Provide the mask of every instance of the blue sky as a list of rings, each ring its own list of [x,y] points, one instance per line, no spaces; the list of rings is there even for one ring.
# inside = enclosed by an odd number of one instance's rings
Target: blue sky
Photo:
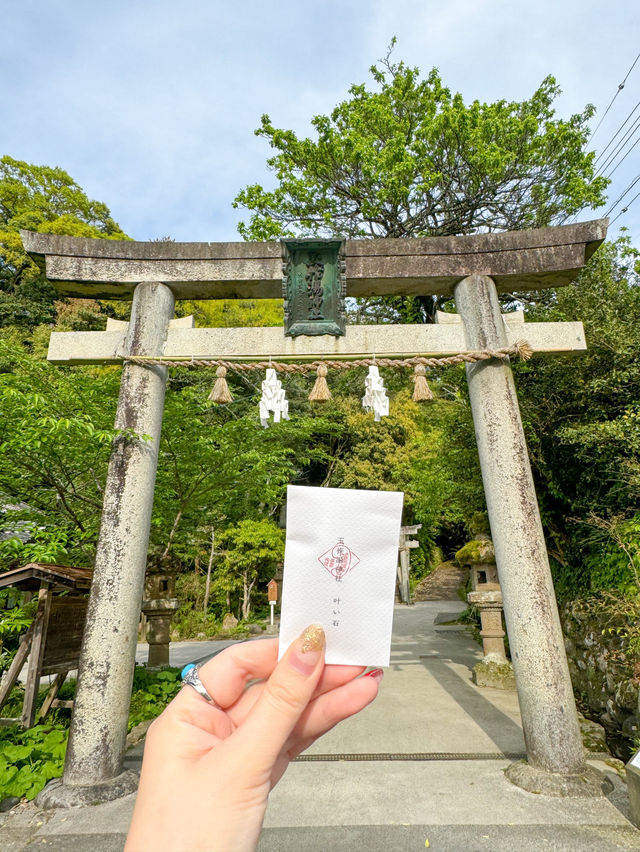
[[[394,55],[426,73],[435,65],[450,88],[461,92],[465,100],[527,99],[548,73],[554,74],[563,90],[556,112],[563,118],[592,102],[598,109],[594,127],[640,50],[640,16],[631,0],[536,0],[387,0],[244,2],[134,0],[97,3],[90,0],[6,0],[2,5],[3,49],[0,55],[0,152],[32,163],[61,166],[93,197],[106,203],[123,229],[136,240],[167,236],[186,241],[238,239],[235,225],[242,214],[230,207],[235,194],[248,183],[272,183],[265,166],[269,146],[253,134],[262,113],[268,113],[276,125],[306,134],[312,115],[327,112],[346,96],[350,84],[369,81],[368,67],[383,55],[393,34],[399,41]],[[640,60],[592,142],[601,151],[640,98]],[[640,143],[615,172],[609,200],[614,201],[640,172]],[[611,236],[624,224],[640,248],[640,197],[613,225]],[[582,219],[605,215],[606,207],[580,215]],[[625,199],[629,202],[640,188],[640,181]]]

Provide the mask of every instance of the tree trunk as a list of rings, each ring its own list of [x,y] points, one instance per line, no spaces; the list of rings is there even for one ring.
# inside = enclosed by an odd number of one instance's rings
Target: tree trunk
[[[160,558],[160,563],[161,563],[168,559],[169,553],[173,539],[181,519],[183,512],[181,508],[177,514],[174,521],[173,525],[168,538],[165,550]]]
[[[210,591],[211,574],[212,566],[215,550],[215,528],[212,526],[211,533],[211,544],[207,569],[204,602],[204,613],[206,616],[208,606]]]
[[[248,586],[247,574],[245,572],[243,575],[243,586],[242,609],[242,619],[245,619],[247,616],[248,600],[249,600],[248,595],[249,591]]]

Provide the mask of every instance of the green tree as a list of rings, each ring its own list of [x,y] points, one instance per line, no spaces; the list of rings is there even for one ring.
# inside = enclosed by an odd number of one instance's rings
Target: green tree
[[[207,403],[211,375],[180,387],[179,374],[166,398],[155,493],[150,546],[150,560],[168,561],[183,566],[193,564],[196,558],[207,558],[211,526],[274,515],[281,503],[287,483],[300,468],[292,450],[278,429],[260,429],[255,402],[252,413],[242,414],[243,400],[236,412]]]
[[[0,326],[17,325],[30,327],[54,321],[56,292],[46,280],[42,272],[24,251],[19,233],[20,229],[75,236],[123,239],[128,239],[113,219],[106,205],[89,199],[84,192],[62,168],[32,165],[5,155],[0,160]]]
[[[362,84],[350,87],[350,98],[339,104],[329,116],[319,115],[311,119],[318,139],[299,139],[293,131],[277,129],[266,114],[256,134],[265,138],[277,153],[267,161],[279,185],[271,192],[254,183],[236,197],[235,205],[253,211],[249,223],[240,223],[240,233],[248,239],[266,239],[287,234],[343,233],[350,237],[398,237],[466,234],[480,231],[547,226],[584,208],[603,205],[606,179],[594,176],[594,154],[584,152],[592,106],[566,120],[556,119],[552,104],[560,91],[553,77],[547,77],[528,101],[465,104],[460,93],[452,95],[435,68],[422,80],[418,69],[392,62],[389,54],[380,66],[370,68],[377,88],[371,92]]]
[[[12,537],[0,543],[0,567],[10,567],[26,560],[74,562],[83,565],[91,563],[99,524],[104,484],[113,431],[113,424],[120,372],[114,369],[78,368],[59,369],[45,362],[39,353],[30,351],[35,346],[32,338],[25,347],[16,329],[3,329],[0,333],[0,421],[3,425],[0,447],[0,503],[16,507],[0,514],[0,526],[6,532],[18,528],[30,532],[29,541],[22,543],[18,537]],[[36,336],[36,349],[41,344]]]
[[[251,611],[252,596],[257,583],[266,584],[273,576],[284,554],[283,532],[273,522],[266,519],[256,520],[247,519],[225,529],[219,536],[219,545],[223,552],[223,562],[217,573],[218,582],[227,582],[240,598],[242,618],[247,618]]]
[[[626,238],[601,246],[573,285],[541,294],[539,305],[528,305],[527,314],[531,320],[583,321],[588,348],[586,352],[574,357],[540,356],[515,366],[525,429],[542,508],[543,520],[562,594],[602,588],[624,588],[637,583],[637,538],[640,521],[640,405],[637,398],[640,383],[640,277],[637,267],[638,253]]]
[[[220,299],[201,301],[182,301],[177,304],[176,314],[180,316],[193,315],[196,327],[258,327],[282,325],[284,316],[283,299]]]
[[[602,206],[608,180],[594,173],[594,154],[584,152],[593,106],[565,120],[556,118],[553,104],[560,91],[553,77],[546,77],[529,100],[465,103],[460,93],[451,94],[435,68],[423,80],[418,69],[391,61],[391,50],[384,60],[371,68],[373,90],[360,83],[349,88],[350,97],[337,105],[330,115],[317,115],[311,121],[316,138],[299,138],[293,131],[276,128],[266,114],[256,132],[276,151],[266,162],[277,182],[274,190],[253,183],[238,193],[233,206],[250,211],[249,221],[238,224],[241,235],[248,240],[265,240],[293,235],[345,235],[351,238],[448,236],[498,230],[540,227],[559,223],[584,208]],[[433,321],[434,298],[412,298],[381,301],[383,306],[393,303],[403,321]],[[380,300],[370,300],[369,309],[382,310]]]

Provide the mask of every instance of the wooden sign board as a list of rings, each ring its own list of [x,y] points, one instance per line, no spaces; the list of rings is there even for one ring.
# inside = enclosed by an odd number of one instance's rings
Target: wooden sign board
[[[74,702],[60,700],[56,697],[69,671],[78,667],[88,602],[88,596],[70,595],[55,595],[53,589],[61,584],[64,589],[65,583],[59,583],[60,566],[43,566],[34,564],[15,571],[14,584],[20,587],[39,578],[38,608],[32,624],[22,639],[13,661],[0,683],[0,709],[4,705],[17,681],[23,667],[28,659],[28,664],[22,713],[20,717],[0,717],[0,725],[22,724],[27,729],[35,723],[36,705],[41,676],[51,674],[56,675],[39,713],[40,720],[44,718],[51,707],[63,706],[70,708]],[[82,586],[87,577],[80,577]],[[47,580],[41,577],[44,570]],[[68,569],[77,572],[83,569]]]
[[[70,597],[65,596],[52,598],[42,664],[40,674],[45,675],[63,672],[68,672],[78,667],[82,638],[85,624],[88,601],[88,597]]]
[[[277,602],[278,598],[278,585],[276,581],[272,579],[268,584],[268,599],[269,603],[273,602]]]

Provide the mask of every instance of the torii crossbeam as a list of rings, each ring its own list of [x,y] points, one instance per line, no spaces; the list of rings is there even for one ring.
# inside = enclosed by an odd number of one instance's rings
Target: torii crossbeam
[[[172,319],[175,299],[270,298],[282,296],[282,251],[279,243],[146,243],[75,238],[22,232],[24,247],[43,266],[51,283],[63,294],[77,297],[133,299],[130,323],[109,325],[105,332],[53,333],[48,358],[60,364],[106,363],[132,356],[184,358],[334,358],[376,354],[381,357],[451,354],[466,349],[498,349],[525,337],[537,352],[572,352],[586,349],[582,323],[524,323],[521,314],[501,316],[498,294],[561,286],[570,283],[606,236],[606,219],[571,226],[461,237],[346,241],[345,251],[347,296],[453,294],[459,315],[433,326],[348,326],[345,337],[285,337],[279,329],[195,329]],[[167,367],[124,362],[115,428],[124,432],[115,440],[105,488],[103,513],[64,778],[43,791],[41,803],[49,807],[112,798],[135,789],[136,779],[122,770],[128,712],[167,374]],[[512,374],[507,359],[466,365],[469,390],[528,756],[527,777],[513,773],[513,780],[531,788],[541,776],[562,779],[562,788],[585,786],[588,777],[543,533]]]

